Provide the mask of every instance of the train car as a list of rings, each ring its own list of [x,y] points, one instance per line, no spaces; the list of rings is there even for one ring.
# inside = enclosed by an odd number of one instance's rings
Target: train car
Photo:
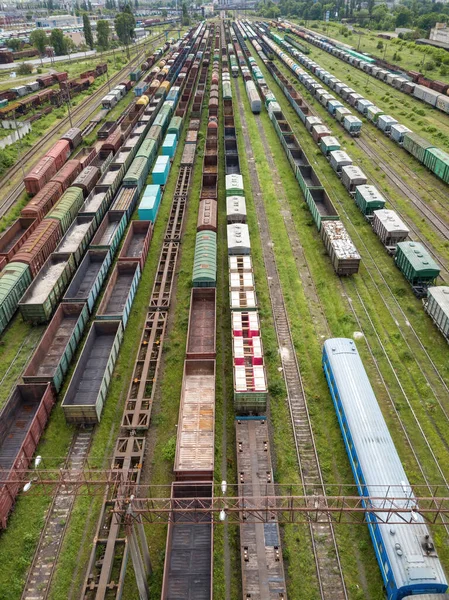
[[[89,313],[86,303],[61,303],[46,330],[23,374],[23,379],[26,384],[45,384],[50,383],[56,392],[60,392],[64,379],[88,321]]]
[[[88,306],[89,313],[92,313],[96,300],[99,294],[112,261],[110,250],[95,250],[89,249],[86,254],[67,289],[63,298],[63,303],[84,303]]]
[[[395,498],[395,506],[409,507],[414,501],[414,495],[355,344],[352,339],[336,338],[326,340],[323,351],[323,366],[353,473],[360,496],[387,497]],[[385,587],[388,600],[400,600],[411,595],[445,593],[449,587],[428,528],[423,517],[416,511],[414,522],[394,525],[379,522],[373,513],[366,515],[369,530]],[[380,504],[384,506],[386,501],[380,500]]]
[[[112,321],[94,321],[91,327],[68,388],[61,405],[67,422],[82,425],[94,425],[99,423],[106,399],[114,368],[123,338],[123,326],[120,320]]]
[[[449,286],[439,286],[437,287],[429,287],[427,291],[427,298],[423,300],[425,310],[446,339],[449,343]]]
[[[7,520],[16,498],[23,485],[23,477],[20,472],[29,468],[34,453],[37,447],[56,399],[50,384],[18,384],[14,389],[0,413],[0,463],[3,473],[2,479],[7,482],[0,485],[0,528],[5,529],[7,525]]]
[[[435,284],[435,282],[440,273],[440,268],[427,250],[421,243],[412,241],[405,241],[397,243],[395,257],[395,264],[400,269],[404,276],[411,285],[416,296],[421,298],[427,296],[427,288]]]
[[[122,320],[124,330],[126,328],[132,305],[139,283],[141,275],[140,265],[137,261],[131,262],[122,262],[118,261],[112,273],[104,292],[102,300],[97,310],[95,319],[100,321],[104,320],[113,321]]]
[[[3,259],[7,262],[11,261],[20,248],[38,225],[38,220],[33,218],[27,218],[21,217],[12,223],[13,224],[0,235],[0,260]]]
[[[146,220],[135,220],[131,222],[127,235],[124,240],[120,253],[118,257],[119,261],[126,262],[137,261],[139,264],[142,272],[144,267],[148,253],[153,231],[153,222]]]
[[[58,256],[58,254],[65,254],[70,253],[73,257],[76,267],[79,265],[88,246],[94,234],[96,227],[95,217],[91,216],[78,215],[71,224],[64,236],[54,251],[54,256]]]
[[[11,262],[3,268],[0,274],[0,334],[4,331],[17,310],[19,301],[30,284],[32,280],[32,274],[28,265],[21,262]]]

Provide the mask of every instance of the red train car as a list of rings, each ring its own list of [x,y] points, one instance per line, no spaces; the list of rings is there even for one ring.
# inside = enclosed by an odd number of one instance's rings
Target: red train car
[[[7,482],[0,485],[0,528],[6,529],[8,516],[23,485],[24,481],[21,471],[28,468],[46,425],[55,401],[55,396],[50,384],[20,384],[16,386],[0,414],[0,464],[5,473],[2,479]]]
[[[52,177],[56,174],[57,168],[54,158],[49,156],[44,156],[31,170],[24,179],[25,189],[31,195],[37,194]]]

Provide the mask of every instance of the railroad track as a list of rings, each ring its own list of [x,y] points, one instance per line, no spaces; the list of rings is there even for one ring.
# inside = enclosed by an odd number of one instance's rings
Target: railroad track
[[[269,285],[269,290],[287,393],[297,456],[302,483],[305,490],[319,494],[325,494],[323,478],[318,458],[312,426],[308,409],[301,375],[294,346],[275,258],[270,236],[269,228],[262,197],[262,192],[258,178],[250,139],[248,135],[244,135],[245,149],[250,171],[252,187],[262,244],[263,257]],[[348,597],[333,526],[330,521],[326,523],[310,523],[309,527],[320,595],[323,600],[347,600]],[[244,134],[248,131],[245,114],[241,110],[240,117]],[[238,104],[243,105],[239,88],[236,85]]]
[[[52,580],[65,533],[70,519],[76,496],[70,486],[63,485],[58,487],[58,492],[54,497],[48,511],[38,544],[28,573],[21,600],[47,600]],[[75,483],[82,474],[84,463],[87,457],[92,439],[92,430],[81,429],[76,432],[63,468],[70,470],[70,478]]]
[[[100,104],[101,100],[111,85],[113,87],[121,81],[124,75],[133,65],[138,63],[141,59],[144,49],[135,57],[122,69],[117,73],[107,82],[98,88],[90,98],[88,102],[83,102],[71,111],[72,122],[74,127],[79,127],[87,120],[88,116],[96,110]],[[52,140],[57,130],[70,124],[70,119],[68,115],[60,121],[47,133],[28,151],[21,157],[18,161],[7,173],[0,182],[1,185],[5,186],[7,181],[12,179],[23,170],[27,170],[31,165],[35,163],[36,156],[40,156],[41,151],[45,149],[46,145]],[[20,197],[25,189],[23,181],[19,181],[6,195],[0,205],[0,218],[4,216]],[[156,43],[165,36],[162,34],[152,40],[153,44]]]

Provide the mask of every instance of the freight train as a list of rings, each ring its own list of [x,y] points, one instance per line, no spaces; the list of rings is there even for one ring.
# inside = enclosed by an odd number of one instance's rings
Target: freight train
[[[358,94],[351,88],[297,50],[290,44],[278,36],[267,32],[269,36],[287,50],[291,55],[295,56],[302,65],[318,77],[321,81],[364,116],[384,134],[397,143],[445,183],[449,183],[449,154],[415,133],[408,127],[399,123],[396,119],[386,114],[369,100]],[[360,131],[362,122],[354,116],[346,108],[342,113],[343,105],[330,94],[289,57],[277,48],[276,53],[279,57],[292,71],[295,75],[309,90],[352,135],[354,130]],[[265,42],[270,43],[266,37]]]
[[[43,282],[41,275],[52,275],[41,288],[33,310],[47,320],[54,311],[68,283],[74,264],[80,264],[74,278],[76,289],[67,289],[70,298],[64,297],[25,371],[24,378],[27,383],[17,385],[0,414],[4,434],[0,443],[0,465],[8,470],[11,482],[0,487],[0,527],[6,527],[7,518],[24,480],[15,471],[28,468],[55,399],[55,391],[60,389],[74,352],[90,315],[95,318],[82,351],[72,380],[63,401],[63,411],[70,422],[95,423],[99,420],[131,305],[151,236],[152,224],[144,220],[131,228],[96,315],[92,313],[95,301],[138,197],[132,186],[119,186],[126,172],[138,158],[139,146],[143,145],[159,113],[163,112],[165,116],[157,127],[164,131],[169,128],[174,111],[180,109],[180,103],[160,97],[151,99],[148,106],[134,106],[117,125],[118,130],[126,133],[117,149],[108,148],[112,144],[99,140],[97,156],[102,156],[97,168],[104,173],[85,201],[82,187],[67,187],[71,197],[64,197],[55,204],[53,218],[46,218],[43,206],[39,206],[41,222],[28,239],[41,227],[50,228],[45,235],[41,234],[29,250],[27,260],[30,264],[41,251],[38,247],[41,237],[57,245],[63,229],[68,233],[73,226],[74,236],[65,240],[39,271],[35,261],[36,277],[32,286]],[[14,313],[18,302],[32,280],[30,265],[15,258],[0,273],[1,326],[3,330]],[[174,52],[169,74],[183,70],[176,87],[182,90],[194,62],[189,55],[191,34],[178,52]],[[64,160],[66,149],[59,142],[58,151],[51,154],[54,161]],[[89,366],[101,348],[101,361],[93,371]],[[79,386],[89,379],[89,394],[83,395]],[[34,288],[25,293],[26,300],[32,291],[37,293]],[[82,260],[83,250],[87,249],[86,257]],[[170,111],[164,111],[167,101]],[[158,134],[159,146],[163,136]],[[149,154],[148,163],[155,155]],[[18,252],[24,252],[25,243]],[[180,122],[174,121],[175,130]],[[76,219],[71,226],[71,216]],[[81,203],[80,211],[74,210]],[[59,204],[64,199],[66,206]]]
[[[427,287],[434,285],[441,269],[421,242],[407,241],[408,229],[394,211],[385,209],[385,200],[380,192],[373,185],[367,185],[367,178],[360,168],[354,166],[351,157],[342,150],[338,139],[332,136],[330,130],[322,124],[321,119],[313,115],[310,107],[291,85],[286,78],[273,63],[265,58],[266,67],[279,85],[306,128],[329,161],[331,166],[341,180],[350,195],[355,198],[356,204],[372,226],[374,231],[390,254],[395,255],[395,263],[410,284],[415,295],[420,298],[427,297]],[[331,114],[334,109],[338,119],[339,107],[331,104],[332,98],[309,76],[270,39],[262,34],[264,40],[307,88],[315,95]],[[299,165],[295,173],[303,193],[317,194],[316,190],[319,180],[311,165]],[[257,50],[262,50],[256,34],[251,27],[242,24]],[[328,197],[323,195],[323,199],[330,206]],[[324,224],[326,228],[333,227],[329,224]],[[350,130],[351,124],[344,128]]]
[[[384,507],[389,497],[396,508],[402,506],[407,507],[416,504],[413,491],[403,467],[353,339],[336,338],[325,340],[323,352],[323,368],[334,405],[359,495],[363,497],[387,498],[379,501]],[[414,522],[391,525],[382,522],[372,513],[365,515],[388,600],[399,600],[413,596],[418,598],[422,594],[444,594],[448,588],[446,577],[424,518],[416,511]]]
[[[329,255],[335,272],[339,275],[351,275],[358,272],[361,258],[342,222],[334,205],[327,192],[309,163],[299,143],[273,94],[267,84],[261,70],[250,53],[243,39],[242,31],[251,39],[259,55],[267,65],[269,62],[256,38],[255,32],[241,21],[233,25],[236,38],[247,59],[249,68],[265,104],[272,123],[285,151],[291,166],[305,199],[307,205]],[[304,107],[302,121],[309,114],[308,107]],[[246,72],[245,78],[250,78],[251,74]]]

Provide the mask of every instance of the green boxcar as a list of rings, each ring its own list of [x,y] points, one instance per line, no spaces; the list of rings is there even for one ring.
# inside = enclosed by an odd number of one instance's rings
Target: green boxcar
[[[69,187],[64,193],[56,204],[46,216],[46,218],[51,218],[58,219],[61,224],[62,232],[65,233],[68,229],[75,218],[84,202],[83,189],[76,187]]]
[[[30,284],[32,280],[31,272],[29,266],[23,263],[15,262],[11,262],[5,266],[0,275],[0,334],[4,331],[17,310],[19,301]]]
[[[137,187],[139,194],[142,189],[146,181],[149,172],[150,164],[148,160],[144,156],[140,156],[135,158],[132,163],[123,180],[123,187]]]
[[[397,244],[395,258],[395,263],[409,282],[413,285],[433,285],[440,272],[440,268],[422,244],[418,242],[413,242],[405,241]]]
[[[156,141],[152,139],[145,139],[142,143],[139,149],[136,154],[136,158],[138,157],[142,157],[146,158],[149,163],[152,164],[156,157],[158,149],[158,145]]]
[[[21,299],[19,303],[19,308],[24,320],[34,324],[45,323],[49,321],[62,296],[70,281],[75,270],[75,262],[72,254],[58,255],[52,254],[44,264],[38,275]]]
[[[365,216],[372,215],[374,211],[385,208],[386,201],[374,185],[361,185],[356,187],[355,202]]]
[[[57,393],[61,388],[72,359],[77,349],[87,323],[89,319],[88,305],[84,303],[61,303],[26,368],[22,378],[26,384],[52,383]]]
[[[158,145],[161,143],[163,133],[162,132],[162,128],[161,126],[154,123],[151,127],[145,139],[150,139],[155,140]]]
[[[404,149],[405,149],[422,163],[424,162],[425,155],[427,150],[434,147],[434,145],[415,133],[411,132],[404,135],[403,144]]]
[[[341,146],[337,138],[330,136],[323,136],[320,141],[320,149],[326,157],[332,151],[341,149]]]
[[[168,131],[168,133],[172,133],[176,134],[178,140],[178,142],[181,135],[182,127],[182,117],[178,116],[173,116],[169,124]]]
[[[216,287],[217,256],[216,233],[209,231],[199,231],[196,236],[195,252],[192,281],[193,287]]]
[[[424,163],[426,167],[441,179],[447,183],[449,183],[449,154],[440,149],[436,148],[430,148],[425,152],[424,159]]]

